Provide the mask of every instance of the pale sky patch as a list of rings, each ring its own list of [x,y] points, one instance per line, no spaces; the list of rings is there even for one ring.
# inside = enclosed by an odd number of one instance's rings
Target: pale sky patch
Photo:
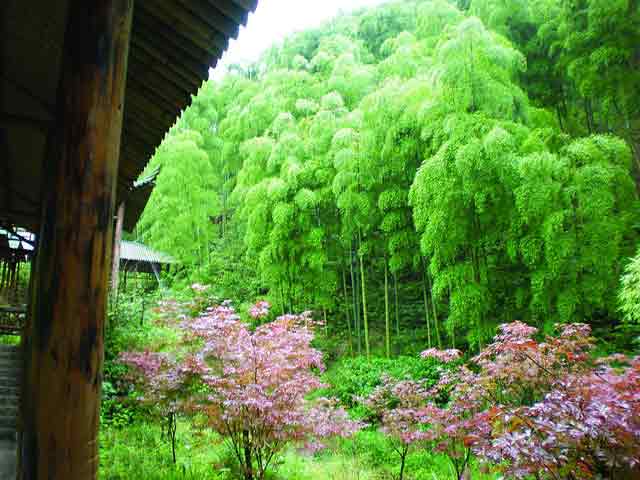
[[[210,75],[214,78],[221,78],[229,65],[236,63],[244,64],[257,60],[263,52],[275,43],[280,42],[289,34],[318,26],[323,22],[337,15],[340,11],[349,12],[361,7],[378,5],[389,0],[259,0],[256,12],[250,15],[247,26],[241,27],[239,35],[237,40],[231,40],[228,49],[217,66],[215,70],[210,70]]]

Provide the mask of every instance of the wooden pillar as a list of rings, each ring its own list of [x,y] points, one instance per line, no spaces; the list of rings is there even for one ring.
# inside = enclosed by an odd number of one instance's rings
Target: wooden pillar
[[[0,292],[1,294],[4,288],[6,275],[7,267],[7,262],[3,260],[1,261],[0,262]]]
[[[124,201],[119,206],[117,214],[113,250],[112,275],[111,279],[112,283],[112,297],[115,299],[118,293],[120,255],[122,235],[125,207]]]
[[[43,195],[43,214],[30,310],[30,332],[26,339],[21,417],[20,480],[84,480],[98,478],[98,434],[103,356],[103,338],[112,243],[114,198],[116,187],[127,63],[133,4],[133,0],[71,0],[69,4],[59,91],[56,127],[51,156],[46,160],[48,184]]]

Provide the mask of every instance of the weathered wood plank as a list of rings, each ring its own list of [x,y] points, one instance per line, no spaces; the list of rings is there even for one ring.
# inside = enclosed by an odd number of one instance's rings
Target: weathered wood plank
[[[22,427],[19,478],[26,480],[84,480],[98,478],[98,448],[97,443],[103,359],[103,338],[112,242],[114,192],[116,188],[127,62],[133,5],[133,0],[71,0],[65,39],[55,136],[47,166],[48,185],[44,193],[42,226],[31,298],[29,329],[25,342],[25,361],[21,410]]]
[[[256,8],[257,4],[257,0],[230,0],[234,3],[239,6],[248,11],[254,11]]]
[[[166,24],[167,19],[157,11],[151,10],[145,1],[137,6],[140,13],[136,16],[136,34],[140,34],[144,35],[145,41],[152,41],[161,42],[163,51],[172,51],[184,60],[180,63],[185,65],[189,63],[190,67],[197,68],[195,71],[201,78],[205,78],[208,71],[208,59],[222,55],[222,50],[213,44],[208,44],[205,49],[200,45],[195,43],[190,37],[186,36],[186,32],[177,30]],[[141,9],[140,5],[144,5]]]
[[[195,74],[191,70],[179,66],[180,61],[175,54],[159,49],[156,45],[152,45],[142,39],[142,34],[132,38],[132,48],[131,52],[132,58],[138,58],[141,63],[145,65],[152,63],[156,63],[166,77],[171,79],[178,85],[191,92],[197,90],[202,82],[202,78]]]
[[[215,17],[218,12],[226,17],[230,19],[238,25],[246,23],[248,15],[247,11],[239,7],[229,0],[217,0],[213,1],[207,0],[180,0],[183,5],[194,13],[198,15],[214,27]]]
[[[145,0],[144,5],[146,13],[159,14],[166,21],[172,22],[168,26],[176,31],[188,36],[189,41],[203,50],[209,53],[210,57],[218,56],[222,51],[226,50],[228,42],[228,37],[232,36],[238,30],[238,26],[224,17],[216,14],[216,29],[210,28],[204,20],[196,15],[191,15],[188,11],[175,4],[169,4],[161,0]]]

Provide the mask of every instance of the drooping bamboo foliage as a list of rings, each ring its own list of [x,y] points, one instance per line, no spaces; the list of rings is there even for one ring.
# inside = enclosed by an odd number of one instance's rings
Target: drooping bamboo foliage
[[[630,27],[638,16],[637,7],[610,6],[607,13],[619,21],[597,51],[609,57],[612,75],[602,75],[589,68],[589,52],[598,49],[591,36],[606,31],[602,6],[585,6],[589,22],[584,25],[570,15],[570,2],[515,0],[405,0],[340,18],[319,28],[291,36],[250,68],[237,68],[220,82],[208,81],[149,165],[165,164],[139,230],[148,242],[183,258],[202,275],[208,275],[206,250],[217,252],[209,218],[221,218],[223,243],[243,238],[242,261],[252,261],[262,287],[282,311],[313,309],[320,316],[343,317],[330,332],[343,336],[344,344],[358,353],[381,349],[388,355],[407,327],[414,329],[433,346],[483,345],[493,334],[497,324],[519,319],[536,323],[580,321],[605,322],[617,318],[616,291],[622,266],[635,249],[638,206],[633,171],[639,149],[633,132],[640,120],[635,64],[638,32]],[[406,302],[420,306],[407,314]],[[175,219],[166,213],[179,208]]]

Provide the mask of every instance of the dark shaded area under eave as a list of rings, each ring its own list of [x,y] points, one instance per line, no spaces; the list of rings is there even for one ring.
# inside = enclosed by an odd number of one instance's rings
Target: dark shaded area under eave
[[[117,202],[128,201],[125,229],[131,230],[142,212],[151,192],[152,185],[133,190],[133,185],[178,115],[190,104],[191,99],[227,47],[229,39],[237,36],[239,26],[246,23],[249,12],[255,10],[258,0],[136,0],[135,5],[128,68],[117,195]],[[0,224],[8,224],[38,231],[40,219],[40,201],[47,139],[55,123],[56,101],[68,4],[68,0],[44,1],[4,0],[0,14],[0,194]]]

